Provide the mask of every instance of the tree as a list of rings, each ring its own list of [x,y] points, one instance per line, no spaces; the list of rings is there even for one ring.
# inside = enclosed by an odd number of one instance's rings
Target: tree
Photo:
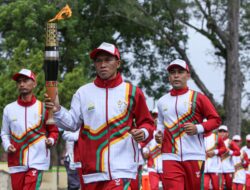
[[[127,80],[138,81],[140,87],[144,89],[148,95],[157,99],[168,91],[166,65],[175,58],[182,58],[189,64],[192,77],[197,85],[210,99],[218,107],[225,108],[225,121],[230,126],[240,126],[240,96],[242,88],[242,78],[239,80],[235,79],[229,83],[233,72],[237,72],[234,77],[240,77],[240,67],[245,67],[248,59],[246,54],[240,54],[240,65],[231,60],[237,60],[237,33],[233,39],[229,35],[236,31],[238,27],[229,29],[229,19],[226,15],[230,16],[229,9],[234,7],[238,10],[237,6],[231,6],[231,3],[238,3],[238,1],[196,0],[191,1],[177,0],[149,0],[139,1],[131,0],[121,1],[107,0],[47,1],[19,0],[15,1],[2,1],[0,9],[0,28],[2,39],[0,43],[0,79],[5,82],[0,89],[0,101],[2,107],[16,98],[15,90],[13,82],[9,80],[12,74],[21,67],[27,67],[33,69],[38,75],[38,82],[37,95],[42,98],[44,90],[44,76],[42,72],[45,35],[44,27],[46,22],[50,19],[68,2],[73,12],[72,18],[58,22],[58,27],[60,38],[60,52],[61,58],[60,63],[59,90],[66,94],[59,94],[62,104],[68,106],[74,90],[80,85],[93,77],[94,69],[87,53],[104,41],[116,43],[121,51],[123,61],[122,72]],[[221,66],[225,66],[225,96],[224,105],[218,105],[214,99],[212,93],[208,90],[195,71],[186,51],[188,36],[187,28],[192,28],[209,39],[214,46],[215,61]],[[249,46],[249,2],[244,0],[240,6],[240,16],[243,24],[240,23],[240,51],[246,51]],[[234,92],[237,100],[232,106],[230,100]],[[194,17],[199,24],[191,23]],[[234,59],[230,57],[234,51]],[[237,128],[233,133],[239,132]],[[236,123],[231,125],[231,121]],[[237,12],[235,19],[237,21]]]
[[[160,86],[157,80],[159,76],[165,76],[161,69],[164,62],[168,62],[174,57],[180,57],[188,63],[191,69],[191,75],[197,85],[210,99],[219,109],[220,107],[213,98],[212,94],[205,86],[193,68],[186,51],[186,44],[188,36],[186,31],[187,27],[191,28],[198,32],[210,40],[215,49],[214,53],[219,64],[225,67],[225,89],[222,114],[224,119],[224,123],[228,125],[232,134],[239,134],[241,129],[241,100],[244,78],[241,72],[241,68],[245,67],[245,64],[250,57],[245,54],[239,56],[239,44],[241,52],[246,49],[249,41],[249,32],[239,24],[239,17],[246,18],[249,13],[249,1],[243,1],[244,6],[240,6],[239,1],[234,1],[230,0],[226,1],[208,0],[204,1],[196,0],[190,2],[182,1],[168,1],[158,0],[136,1],[128,0],[117,5],[112,3],[112,1],[104,1],[109,5],[102,7],[103,11],[102,18],[108,18],[119,17],[110,20],[117,26],[119,41],[134,52],[133,66],[139,69],[141,76],[140,84],[148,89],[147,93],[157,97],[165,91]],[[195,25],[191,22],[193,16],[199,23]],[[239,32],[240,26],[242,30],[239,38]],[[137,28],[133,31],[131,28]]]

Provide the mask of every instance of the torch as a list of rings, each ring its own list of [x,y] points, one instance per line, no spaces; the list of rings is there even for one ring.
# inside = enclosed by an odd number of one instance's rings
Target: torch
[[[46,92],[53,102],[57,101],[56,100],[57,94],[57,85],[59,58],[59,49],[58,44],[57,29],[57,25],[54,21],[60,20],[71,16],[72,13],[70,8],[67,4],[53,19],[49,20],[46,26],[46,36],[45,51],[44,66],[45,80]],[[52,110],[48,110],[48,118],[46,122],[47,125],[51,125],[56,123],[55,122],[53,118],[53,114]]]

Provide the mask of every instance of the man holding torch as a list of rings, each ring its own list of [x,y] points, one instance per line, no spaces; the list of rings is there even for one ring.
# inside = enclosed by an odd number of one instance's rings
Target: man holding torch
[[[117,71],[121,64],[119,50],[112,44],[104,42],[90,53],[90,57],[93,61],[97,75],[94,81],[79,88],[72,98],[71,107],[69,111],[57,103],[53,103],[49,97],[45,94],[46,107],[54,110],[54,118],[58,126],[66,130],[70,130],[74,131],[80,128],[79,143],[80,158],[82,163],[83,177],[86,189],[91,190],[103,190],[112,189],[116,190],[125,189],[129,186],[130,179],[135,179],[137,172],[137,158],[139,153],[137,143],[144,141],[149,141],[153,138],[154,122],[147,107],[144,95],[139,88],[123,81],[121,74]],[[137,125],[132,125],[134,121]]]

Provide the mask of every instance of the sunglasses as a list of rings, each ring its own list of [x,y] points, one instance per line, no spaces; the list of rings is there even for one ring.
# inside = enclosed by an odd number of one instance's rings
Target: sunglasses
[[[228,132],[225,130],[218,130],[218,132]]]

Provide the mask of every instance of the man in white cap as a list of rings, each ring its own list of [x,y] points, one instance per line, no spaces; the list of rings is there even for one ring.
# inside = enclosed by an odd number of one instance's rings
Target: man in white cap
[[[153,138],[154,122],[149,111],[142,91],[137,87],[129,83],[123,81],[122,77],[118,70],[120,66],[120,54],[117,48],[112,44],[104,42],[90,53],[90,57],[93,61],[97,75],[94,81],[79,88],[72,98],[71,109],[68,111],[63,107],[54,103],[45,95],[46,106],[54,111],[54,118],[58,126],[67,130],[76,130],[80,128],[79,143],[79,149],[85,189],[92,190],[112,189],[116,190],[128,187],[130,180],[136,178],[138,162],[138,147],[137,143],[142,142],[149,141]]]
[[[232,189],[232,186],[233,174],[235,171],[235,169],[233,161],[233,156],[240,156],[240,149],[236,143],[230,139],[229,138],[228,127],[225,125],[221,125],[218,130],[218,132],[219,136],[223,138],[225,146],[226,146],[227,150],[221,157],[222,165],[222,184],[225,184],[226,189]]]
[[[241,147],[242,140],[240,135],[234,135],[232,138],[233,141],[237,144],[240,149]]]
[[[31,70],[23,69],[13,75],[12,79],[16,81],[17,88],[19,92],[19,96],[17,100],[7,105],[4,109],[3,114],[1,136],[3,141],[2,143],[4,150],[8,152],[8,165],[11,178],[12,190],[34,189],[39,188],[41,182],[42,172],[44,170],[48,170],[50,163],[50,152],[49,147],[55,144],[58,137],[58,128],[54,125],[46,126],[46,122],[48,115],[48,113],[41,101],[37,100],[33,93],[33,90],[36,86],[36,80],[35,75]]]
[[[249,161],[250,164],[250,134],[247,135],[245,141],[246,139],[246,146],[243,146],[241,149],[241,153],[246,153],[248,157]],[[248,168],[246,172],[246,190],[250,190],[250,166],[248,166]]]
[[[162,143],[163,175],[164,175],[163,182],[164,190],[174,189],[183,190],[189,190],[200,189],[203,185],[202,181],[204,160],[206,156],[203,135],[219,127],[221,120],[216,110],[208,98],[201,93],[188,89],[187,82],[190,77],[190,71],[186,62],[179,59],[177,59],[170,63],[167,69],[169,76],[169,81],[172,87],[169,93],[160,98],[158,102],[158,115],[157,130],[161,130],[155,137],[158,143]],[[202,120],[207,119],[207,122]]]

